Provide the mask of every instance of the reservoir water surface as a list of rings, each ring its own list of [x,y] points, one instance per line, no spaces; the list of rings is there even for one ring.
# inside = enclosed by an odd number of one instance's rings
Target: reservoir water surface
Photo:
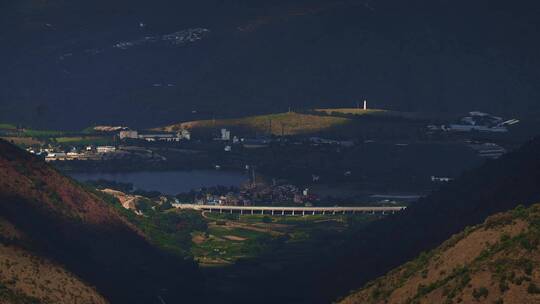
[[[77,180],[82,182],[101,179],[125,183],[132,183],[135,189],[139,189],[147,191],[158,191],[164,194],[174,195],[180,193],[204,187],[218,186],[219,185],[228,187],[233,186],[239,186],[248,180],[248,176],[240,172],[230,171],[206,170],[193,170],[191,171],[149,171],[116,173],[98,173],[94,172],[88,173],[72,173],[69,175]]]

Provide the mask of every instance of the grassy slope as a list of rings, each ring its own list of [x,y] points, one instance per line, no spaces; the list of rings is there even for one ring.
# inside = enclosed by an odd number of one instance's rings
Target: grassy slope
[[[0,123],[0,129],[12,130],[17,128],[16,127],[16,126],[11,124],[5,123]]]
[[[437,248],[391,271],[386,275],[369,283],[362,289],[345,298],[341,303],[347,304],[354,303],[472,303],[476,302],[491,303],[538,303],[540,299],[540,247],[540,205],[534,205],[529,208],[519,207],[510,212],[497,214],[488,218],[483,224],[468,228],[454,236]]]
[[[112,144],[114,141],[112,136],[75,136],[67,137],[63,136],[65,137],[58,137],[54,138],[56,142],[60,144],[81,145],[105,145]]]
[[[182,128],[192,129],[203,128],[239,127],[254,130],[258,132],[268,132],[271,125],[271,133],[275,135],[281,135],[283,130],[283,135],[294,135],[299,134],[312,133],[331,128],[345,125],[351,122],[351,119],[329,116],[322,116],[289,112],[291,113],[284,113],[245,117],[236,119],[228,119],[208,120],[194,121],[171,125],[163,128],[164,130],[171,131],[178,130]]]

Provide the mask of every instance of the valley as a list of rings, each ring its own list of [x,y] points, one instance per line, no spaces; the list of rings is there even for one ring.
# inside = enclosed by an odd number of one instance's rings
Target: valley
[[[290,184],[297,188],[312,189],[313,193],[329,204],[345,201],[373,201],[372,195],[424,195],[437,188],[440,183],[457,177],[462,171],[480,164],[486,159],[496,158],[518,146],[540,127],[533,121],[523,121],[510,127],[511,132],[499,134],[487,132],[448,132],[437,127],[452,122],[454,118],[426,113],[409,113],[378,109],[344,108],[329,108],[246,117],[235,119],[217,119],[186,122],[149,130],[133,130],[124,126],[98,126],[75,132],[27,130],[7,125],[0,133],[5,138],[52,162],[61,170],[75,176],[89,175],[82,180],[110,178],[120,182],[131,182],[129,175],[147,171],[177,171],[194,172],[208,170],[208,180],[215,170],[216,177],[225,173],[245,175],[245,181],[259,181],[266,185]],[[218,184],[211,182],[177,189],[175,194]],[[170,180],[173,176],[163,172],[158,179]],[[235,176],[235,187],[242,185]],[[143,190],[161,190],[150,186]]]
[[[447,0],[228,0],[0,0],[0,224],[0,304],[175,304],[179,303],[284,304],[540,304],[540,39],[540,5],[539,1]]]
[[[534,164],[538,141],[529,143],[519,150],[502,155],[499,159],[475,163],[481,167],[464,175],[448,157],[445,163],[438,162],[443,154],[437,153],[432,163],[455,170],[455,180],[437,180],[424,171],[425,180],[418,184],[393,178],[385,167],[388,163],[387,151],[398,151],[401,159],[392,164],[408,165],[413,168],[422,162],[421,170],[436,168],[427,163],[429,154],[419,154],[422,144],[400,141],[398,145],[389,139],[354,143],[353,147],[311,141],[300,137],[285,137],[272,142],[266,147],[254,149],[244,148],[237,152],[221,150],[224,145],[235,145],[225,140],[175,143],[139,142],[145,148],[166,154],[175,145],[197,145],[211,147],[206,153],[223,161],[232,155],[252,158],[251,164],[256,163],[257,175],[248,169],[248,181],[238,187],[214,186],[175,193],[162,193],[144,185],[135,186],[128,180],[94,180],[80,186],[89,195],[97,198],[148,239],[151,244],[166,254],[195,263],[201,278],[197,283],[204,293],[193,292],[192,296],[209,302],[224,298],[237,303],[246,303],[268,288],[277,291],[264,297],[268,303],[280,300],[298,303],[326,303],[345,293],[346,289],[362,283],[365,279],[397,265],[404,257],[411,256],[457,232],[467,223],[476,223],[491,212],[510,206],[512,201],[533,202],[538,195],[530,169]],[[196,202],[215,205],[274,206],[409,206],[404,210],[395,214],[348,214],[289,215],[222,213],[214,213],[178,208]],[[60,169],[92,162],[79,160],[49,161],[47,165],[39,156],[3,142],[7,167],[21,176],[32,174],[34,166],[48,168],[52,164]],[[337,165],[338,171],[327,170],[332,182],[313,181],[312,171],[326,162],[346,159],[348,152],[352,161],[361,153],[366,158],[372,153],[373,160],[358,163],[367,174],[372,165],[374,174],[369,176],[369,187],[361,187],[367,180],[354,178],[354,173],[343,175],[343,163]],[[455,208],[456,201],[485,203],[486,197],[478,201],[476,189],[491,189],[494,193],[482,192],[483,196],[494,198],[502,205],[486,205],[479,214],[475,211],[466,216],[461,210],[457,221],[447,221],[444,210]],[[516,178],[511,182],[523,191],[497,195],[502,188],[489,186],[502,182],[507,172],[512,172]],[[447,149],[462,139],[459,135],[441,133],[446,139],[430,139],[423,144],[432,148],[436,144]],[[306,177],[289,173],[280,177],[262,164],[266,161],[295,172],[309,172]],[[437,235],[425,240],[424,227],[430,227],[439,216],[438,225],[449,223]],[[377,266],[368,264],[375,251],[386,258],[386,262]],[[17,197],[29,197],[9,184],[3,191]],[[67,199],[52,194],[48,204],[52,206]],[[68,185],[75,182],[54,172],[54,177]],[[392,188],[376,187],[377,176],[385,177],[380,184],[392,184]],[[410,157],[419,159],[411,163],[402,160],[409,148]],[[305,160],[316,167],[290,166]],[[341,188],[355,189],[349,194],[335,195]],[[99,160],[96,165],[114,165],[114,160]],[[12,222],[15,210],[3,205]],[[86,277],[85,269],[71,268],[75,272]],[[329,284],[324,274],[335,276],[336,280]],[[313,292],[312,286],[321,286],[323,281],[326,288]],[[172,299],[173,294],[159,294],[159,298]],[[478,156],[472,149],[462,155]],[[16,165],[13,160],[37,165]],[[424,188],[420,199],[414,192]],[[409,229],[394,233],[402,225]],[[512,143],[501,136],[501,143]],[[92,215],[91,220],[99,222],[100,218]],[[98,285],[96,290],[109,292]],[[402,173],[410,177],[411,170]],[[323,162],[309,160],[315,157]],[[451,152],[453,158],[460,153]],[[288,165],[278,163],[285,160]],[[55,259],[64,257],[52,255]]]

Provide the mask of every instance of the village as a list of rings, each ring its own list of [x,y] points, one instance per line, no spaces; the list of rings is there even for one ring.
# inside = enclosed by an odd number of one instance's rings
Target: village
[[[190,131],[185,129],[178,132],[141,132],[124,127],[97,126],[93,129],[103,135],[110,137],[110,145],[102,145],[91,144],[84,145],[76,142],[36,144],[30,145],[26,148],[28,152],[44,158],[47,162],[58,161],[106,161],[131,159],[141,161],[141,160],[153,162],[166,161],[166,157],[153,152],[152,148],[161,147],[172,147],[180,145],[188,146],[188,149],[198,149],[202,146],[207,147],[209,143],[214,149],[217,145],[224,152],[231,152],[235,146],[237,148],[250,149],[266,148],[275,142],[283,145],[299,145],[306,144],[314,146],[325,145],[331,145],[345,147],[352,147],[355,143],[351,140],[339,140],[329,139],[313,136],[306,138],[298,138],[294,139],[266,136],[255,138],[242,138],[231,135],[231,130],[221,127],[219,135],[208,141],[198,139],[190,143],[192,137]],[[216,165],[218,170],[220,165]]]
[[[42,157],[47,161],[100,161],[132,159],[138,161],[158,162],[167,160],[166,156],[155,153],[155,147],[179,147],[186,150],[214,150],[219,149],[225,152],[232,152],[238,148],[247,149],[268,148],[272,144],[286,145],[330,146],[349,148],[361,143],[371,143],[389,136],[383,132],[375,133],[366,138],[366,134],[356,132],[348,134],[317,132],[306,133],[299,129],[299,134],[291,134],[285,130],[287,124],[300,124],[296,120],[311,116],[314,123],[321,124],[326,119],[353,119],[353,121],[368,121],[380,120],[386,126],[394,128],[394,132],[410,129],[410,135],[422,140],[431,140],[439,138],[461,138],[467,141],[470,147],[484,157],[496,158],[505,153],[506,149],[494,142],[473,140],[481,134],[488,136],[508,133],[509,129],[521,121],[514,119],[505,120],[500,117],[477,111],[472,111],[460,119],[444,120],[439,119],[432,123],[416,115],[369,108],[365,99],[362,108],[354,109],[323,109],[309,111],[305,114],[292,112],[286,113],[283,117],[290,116],[290,121],[279,120],[280,114],[255,117],[245,119],[260,119],[263,123],[261,130],[254,132],[246,132],[234,124],[218,127],[214,119],[204,133],[183,124],[169,128],[152,129],[141,131],[124,126],[96,126],[86,129],[82,132],[70,132],[30,130],[5,124],[0,126],[0,137],[12,142],[21,144],[29,152]],[[281,132],[275,132],[272,123],[273,118],[281,125]],[[310,122],[306,122],[305,131],[309,128]],[[405,145],[408,143],[396,143],[396,145]],[[313,114],[320,115],[320,119],[316,118]]]
[[[245,130],[233,124],[225,125],[211,121],[203,130],[180,124],[177,128],[135,129],[124,126],[96,126],[81,132],[64,133],[26,130],[21,128],[1,129],[0,134],[5,140],[20,141],[20,146],[69,174],[79,172],[113,172],[209,170],[213,172],[237,172],[246,176],[249,181],[231,188],[215,187],[219,184],[193,188],[189,193],[167,193],[177,197],[170,203],[235,206],[253,206],[274,204],[304,206],[343,203],[359,204],[371,195],[387,194],[391,197],[427,193],[441,183],[448,183],[456,177],[457,168],[477,163],[486,158],[498,158],[507,152],[508,148],[499,142],[519,120],[507,120],[480,112],[472,112],[455,122],[440,120],[430,125],[426,120],[393,113],[364,118],[359,114],[346,114],[327,109],[320,117],[309,114],[291,113],[263,116],[259,131]],[[279,119],[284,117],[290,120],[311,117],[319,123],[326,119],[339,120],[343,117],[361,125],[352,125],[344,130],[358,133],[332,133],[321,131],[290,134]],[[362,123],[374,124],[381,131],[363,134]],[[436,167],[425,165],[428,160],[435,162],[440,158],[448,159]],[[365,103],[363,109],[352,109],[353,113],[370,113]],[[399,136],[405,139],[394,139],[394,132],[405,132],[411,136]],[[396,169],[394,164],[400,162],[405,169]]]
[[[229,191],[220,193],[216,192],[211,189],[200,189],[196,191],[193,197],[192,203],[196,204],[203,205],[242,206],[252,206],[274,204],[286,205],[289,204],[299,204],[308,207],[319,201],[318,197],[310,192],[308,188],[303,189],[283,181],[279,184],[275,182],[270,184],[262,182],[254,183],[250,182],[240,186],[239,188],[229,189]],[[184,203],[191,203],[188,201]]]

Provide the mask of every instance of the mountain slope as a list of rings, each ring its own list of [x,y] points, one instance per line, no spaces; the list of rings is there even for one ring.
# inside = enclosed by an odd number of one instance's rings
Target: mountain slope
[[[0,216],[25,237],[7,242],[2,241],[2,245],[11,245],[58,265],[91,285],[111,303],[160,303],[160,299],[171,300],[189,299],[197,290],[201,280],[195,264],[178,256],[164,252],[152,245],[140,231],[131,225],[110,206],[95,194],[84,189],[78,184],[35,157],[3,141],[0,141]]]
[[[529,303],[540,303],[540,218],[540,205],[534,205],[529,208],[519,207],[510,212],[502,213],[489,217],[483,224],[471,227],[454,236],[437,248],[393,270],[386,275],[369,283],[362,289],[342,300],[342,304],[363,303],[473,303],[477,302],[514,304]]]

